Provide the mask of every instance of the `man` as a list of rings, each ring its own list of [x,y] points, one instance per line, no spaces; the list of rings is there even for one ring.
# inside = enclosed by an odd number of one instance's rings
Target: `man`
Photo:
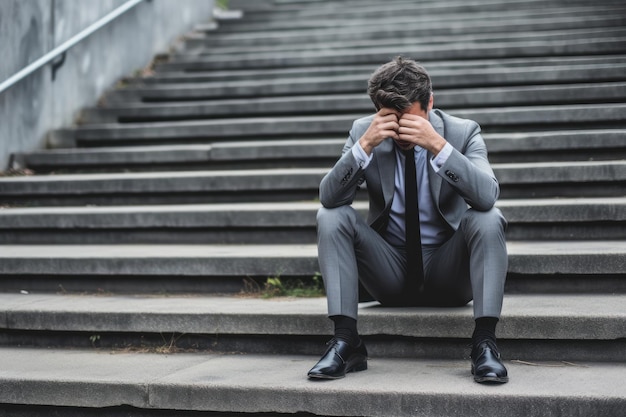
[[[499,185],[488,162],[486,148],[477,123],[453,117],[439,110],[434,110],[431,82],[427,72],[414,61],[399,57],[376,70],[369,80],[368,92],[377,110],[376,114],[355,121],[340,159],[319,185],[322,206],[317,215],[319,263],[327,294],[329,318],[334,322],[335,334],[322,358],[308,373],[309,378],[333,379],[342,378],[347,372],[367,370],[367,351],[357,332],[357,312],[359,279],[365,289],[384,306],[462,306],[473,300],[475,328],[472,338],[471,369],[475,382],[504,383],[509,379],[496,344],[495,328],[500,317],[507,266],[505,235],[506,220],[494,205],[499,195]],[[351,206],[358,188],[364,181],[369,195],[369,213],[367,223]]]

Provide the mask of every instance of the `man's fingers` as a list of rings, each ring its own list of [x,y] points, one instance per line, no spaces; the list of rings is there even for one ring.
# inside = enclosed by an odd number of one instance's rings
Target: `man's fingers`
[[[400,127],[400,126],[398,122],[394,120],[385,122],[379,124],[379,127],[386,130],[395,130],[397,131]]]
[[[378,112],[377,114],[382,117],[390,116],[394,115],[397,121],[401,116],[402,116],[400,112],[394,109],[390,108],[381,108]]]
[[[403,116],[403,117],[398,120],[399,125],[402,126],[410,126],[423,125],[424,122],[428,122],[424,119],[419,117],[420,116],[411,117],[411,118]]]

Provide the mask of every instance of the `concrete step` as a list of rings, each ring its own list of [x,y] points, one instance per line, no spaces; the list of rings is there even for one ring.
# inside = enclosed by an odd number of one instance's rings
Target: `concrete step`
[[[113,147],[65,148],[46,150],[24,154],[13,154],[13,168],[28,168],[39,173],[54,172],[87,172],[205,170],[283,168],[331,167],[339,156],[345,139],[309,139],[305,140],[285,139],[284,140],[220,143],[201,145],[172,145]],[[611,158],[616,158],[614,153]]]
[[[6,291],[19,291],[23,289],[34,291],[63,291],[170,292],[215,293],[240,291],[244,286],[271,276],[280,276],[287,280],[298,278],[310,281],[318,269],[316,245],[311,244],[215,245],[200,244],[194,245],[151,244],[71,245],[52,244],[48,245],[0,245],[0,288]],[[597,292],[626,293],[626,281],[622,273],[626,267],[626,244],[624,240],[609,241],[526,241],[508,242],[509,260],[507,291],[514,293],[558,293],[569,292],[592,293]]]
[[[428,61],[447,60],[480,59],[538,57],[625,54],[624,37],[598,35],[590,38],[570,40],[529,41],[485,42],[470,42],[451,44],[446,44],[399,46],[393,49],[387,47],[355,49],[348,48],[319,51],[312,51],[272,53],[249,53],[235,56],[228,54],[199,57],[178,58],[175,62],[171,62],[168,68],[175,68],[181,70],[219,70],[249,68],[273,68],[302,66],[372,64],[388,61],[390,57],[400,55],[419,58],[428,68]]]
[[[296,168],[288,169],[243,170],[233,171],[186,171],[96,174],[74,174],[43,176],[0,177],[0,203],[7,205],[82,205],[89,204],[106,205],[129,204],[180,204],[196,202],[233,202],[313,200],[317,198],[319,182],[327,172],[328,168]],[[501,185],[501,198],[623,196],[626,174],[626,161],[574,161],[570,162],[559,162],[494,164],[493,168]]]
[[[332,12],[348,15],[349,9],[358,6],[364,7],[364,11],[371,12],[376,9],[377,3],[373,0],[339,0],[330,4],[322,0],[257,0],[253,3],[246,0],[231,0],[230,4],[233,8],[255,12],[252,14],[261,16],[276,13],[295,13],[309,15],[325,15]],[[574,0],[570,2],[561,0],[549,3],[541,2],[534,0],[504,0],[497,3],[518,7],[523,10],[528,7],[537,8],[550,8],[556,5],[583,6],[588,4],[578,0]],[[441,8],[445,4],[447,9],[454,10],[460,7],[475,7],[479,5],[486,6],[493,4],[489,1],[480,1],[460,2],[456,0],[443,3],[427,1],[424,4],[431,8],[436,4]],[[410,7],[411,0],[396,0],[389,2],[395,8]],[[621,4],[616,0],[603,0],[598,4]]]
[[[345,138],[331,139],[290,139],[247,142],[217,143],[202,145],[177,145],[75,148],[63,148],[16,154],[12,155],[12,168],[17,169],[27,168],[38,173],[145,171],[202,170],[314,167],[331,167],[340,155]],[[496,163],[626,159],[626,142],[622,139],[626,133],[625,129],[607,129],[603,130],[554,131],[519,133],[483,134],[489,153],[489,160]]]
[[[111,91],[106,97],[103,103],[107,108],[130,103],[147,103],[174,102],[174,108],[178,102],[192,102],[213,99],[222,99],[227,108],[242,107],[242,101],[252,99],[252,108],[257,100],[270,106],[264,113],[304,111],[310,106],[314,112],[356,111],[364,109],[370,111],[373,106],[365,91],[366,80],[360,74],[329,77],[285,79],[266,82],[255,80],[235,82],[133,85]],[[612,82],[608,83],[585,83],[570,85],[538,85],[507,87],[476,87],[450,90],[443,88],[436,92],[437,106],[444,108],[457,108],[469,105],[481,107],[488,107],[492,105],[516,105],[530,103],[534,105],[557,103],[578,103],[611,102],[624,96],[624,82]],[[353,94],[347,97],[332,97],[336,94]],[[293,97],[313,93],[314,97]],[[319,95],[320,88],[325,91],[325,95]],[[217,115],[229,114],[222,110]],[[349,107],[350,101],[354,101],[353,107]],[[267,97],[278,97],[270,101]],[[284,106],[291,104],[291,108]]]
[[[558,65],[541,67],[533,66],[510,68],[449,69],[435,70],[432,77],[437,89],[458,88],[474,86],[492,86],[529,85],[601,82],[616,82],[626,80],[626,63],[604,63],[591,65],[586,64]],[[341,95],[331,90],[347,91],[346,87],[342,87],[340,83],[329,83],[334,77],[341,76],[343,81],[350,83],[367,80],[372,70],[368,67],[368,73],[360,69],[343,67],[342,74],[334,73],[330,70],[323,71],[297,72],[276,71],[240,72],[221,77],[219,73],[164,73],[149,77],[130,79],[126,81],[128,85],[157,86],[163,88],[169,85],[178,85],[188,83],[212,85],[219,83],[228,83],[235,88],[240,83],[251,77],[256,77],[259,84],[266,85],[277,82],[284,83],[289,80],[299,89],[304,90],[303,81],[311,78],[315,80],[326,77],[328,96]],[[132,121],[148,109],[152,111],[166,107],[161,103],[145,103],[126,103],[112,104],[83,110],[80,117],[80,123],[89,123],[114,120],[113,117],[123,117]],[[180,116],[179,110],[205,106],[210,103],[182,103],[178,102],[167,105],[174,116]],[[288,98],[279,97],[270,98],[249,98],[251,112],[258,112],[253,105],[261,100],[271,104]],[[359,95],[355,99],[360,100],[365,93],[362,89],[348,94]],[[236,98],[222,99],[223,104],[238,102]],[[309,96],[310,101],[319,97]],[[296,101],[304,99],[298,97],[293,97]],[[327,104],[332,105],[330,99]],[[242,80],[239,76],[247,78]]]
[[[122,80],[122,85],[139,83],[184,82],[206,82],[245,81],[252,78],[257,80],[288,79],[307,77],[322,77],[348,75],[361,75],[365,81],[377,67],[378,63],[327,66],[321,65],[313,65],[302,67],[257,68],[241,68],[225,70],[178,69],[166,62],[161,62],[156,63],[152,74],[140,77],[127,77]],[[523,58],[505,57],[496,59],[452,60],[433,61],[428,63],[429,72],[433,79],[437,78],[437,86],[447,83],[454,86],[472,86],[459,77],[455,80],[445,76],[445,72],[460,72],[465,71],[469,77],[481,77],[481,73],[500,73],[505,69],[512,74],[513,79],[524,79],[529,78],[523,74],[515,76],[523,68],[530,73],[538,71],[544,71],[547,67],[566,71],[569,66],[573,69],[597,66],[609,68],[613,66],[623,66],[626,55],[620,54],[603,55],[550,57],[527,57]],[[592,76],[581,81],[587,81],[594,79],[602,80],[603,71],[599,71]],[[612,77],[609,81],[620,79]]]
[[[452,25],[443,25],[439,22],[423,21],[418,25],[396,25],[392,22],[384,26],[379,24],[376,31],[369,31],[362,28],[342,25],[320,29],[316,28],[301,28],[297,31],[292,31],[289,37],[281,36],[283,30],[227,33],[218,31],[206,32],[198,31],[185,36],[185,46],[186,50],[207,50],[211,48],[236,48],[247,47],[251,49],[270,45],[275,46],[302,45],[328,43],[332,47],[333,43],[368,40],[373,41],[394,38],[401,42],[406,37],[440,36],[494,34],[503,33],[507,31],[523,34],[540,31],[561,30],[574,30],[582,27],[590,29],[601,27],[618,27],[624,23],[624,15],[612,9],[603,11],[588,7],[577,14],[572,13],[560,15],[554,13],[550,15],[518,16],[519,11],[513,11],[509,14],[499,13],[499,19],[471,19]],[[580,17],[585,18],[583,26]]]
[[[263,244],[269,240],[273,243],[316,243],[316,212],[320,206],[317,202],[246,203],[235,204],[143,206],[30,208],[6,208],[0,211],[0,242],[4,244],[71,244],[160,243]],[[626,197],[615,198],[500,200],[497,204],[509,222],[507,234],[509,240],[563,240],[626,239]],[[357,202],[353,205],[366,217],[367,202]]]
[[[597,66],[602,70],[581,79],[575,78],[571,81],[617,81],[624,79],[624,75],[618,71],[612,71],[613,66],[623,67],[626,55],[613,55],[554,57],[508,58],[458,61],[448,60],[429,62],[428,67],[437,88],[442,85],[470,87],[474,84],[468,82],[458,75],[467,74],[470,80],[476,79],[483,83],[489,80],[484,74],[492,74],[498,81],[500,85],[507,85],[507,72],[511,75],[512,85],[528,83],[536,73],[546,73],[547,68],[561,72],[565,76],[570,71],[585,70]],[[272,68],[268,69],[242,68],[222,71],[218,70],[202,70],[188,71],[169,68],[167,61],[155,65],[154,73],[143,77],[128,77],[123,80],[123,85],[136,84],[149,84],[191,82],[216,82],[256,80],[290,79],[306,77],[327,77],[348,75],[361,76],[365,81],[376,68],[376,64],[295,67],[287,68]],[[604,71],[610,71],[610,77],[604,77]],[[558,82],[559,78],[554,78],[552,82]],[[565,77],[565,83],[571,78]]]
[[[249,353],[315,354],[332,332],[332,324],[327,320],[326,298],[281,298],[267,299],[248,297],[185,296],[0,294],[5,321],[3,328],[4,345],[45,346],[51,342],[58,346],[71,342],[72,346],[86,348],[90,346],[144,348],[154,343],[154,335],[176,335],[176,349],[194,348]],[[626,316],[620,307],[626,300],[626,295],[552,295],[506,295],[498,331],[499,344],[508,357],[528,360],[619,361],[626,352],[626,331],[623,325]],[[467,356],[466,347],[471,339],[472,305],[455,308],[429,308],[423,307],[385,308],[374,302],[360,304],[359,313],[359,333],[367,341],[369,353],[374,357],[399,357],[441,359],[461,359]],[[570,344],[570,348],[556,356],[555,347]],[[143,347],[132,340],[145,340]],[[95,341],[87,335],[101,336]],[[162,346],[162,340],[152,347]]]
[[[428,44],[446,44],[462,42],[505,42],[513,40],[525,40],[529,42],[581,39],[600,35],[605,36],[623,37],[626,33],[623,26],[626,21],[626,17],[613,15],[611,19],[597,18],[597,27],[590,27],[567,29],[553,27],[546,29],[535,28],[531,31],[525,32],[516,31],[512,28],[501,27],[501,32],[440,34],[429,33]],[[320,51],[336,49],[371,48],[385,47],[396,48],[401,46],[408,47],[424,43],[424,37],[426,33],[430,32],[429,28],[421,28],[421,32],[399,38],[395,36],[374,38],[346,39],[336,38],[332,40],[318,41],[314,39],[298,41],[294,40],[287,43],[269,42],[265,44],[257,43],[254,47],[254,53],[269,52],[280,53],[290,51]],[[196,44],[187,39],[185,49],[169,55],[170,60],[174,62],[180,58],[189,59],[194,56],[232,55],[250,54],[251,45],[227,45],[221,46]]]
[[[609,4],[598,4],[593,8],[587,4],[580,7],[572,4],[568,7],[557,8],[554,4],[546,8],[536,7],[536,2],[528,7],[519,7],[519,2],[513,9],[509,4],[490,2],[487,6],[480,4],[458,4],[451,8],[449,4],[441,5],[414,5],[396,7],[395,5],[389,5],[390,10],[376,12],[372,9],[365,15],[356,11],[347,18],[344,14],[336,10],[316,16],[311,14],[305,15],[292,14],[288,17],[282,18],[280,13],[276,15],[272,14],[259,15],[260,19],[249,18],[245,16],[241,19],[221,23],[219,33],[237,33],[274,31],[278,30],[289,31],[298,31],[304,29],[312,29],[345,27],[362,28],[395,25],[413,25],[418,26],[424,23],[453,24],[460,27],[467,21],[475,20],[492,21],[504,21],[509,19],[522,18],[530,19],[544,17],[556,17],[577,16],[584,17],[585,13],[589,14],[600,13],[611,10],[618,14],[625,9],[623,5]],[[196,30],[203,30],[203,25],[197,25]]]
[[[468,13],[474,11],[484,11],[486,7],[493,6],[493,10],[506,11],[514,7],[522,13],[528,10],[554,10],[555,6],[564,4],[563,0],[546,4],[536,0],[521,1],[517,0],[512,2],[503,1],[496,3],[489,1],[471,1],[467,2],[449,1],[444,3],[428,1],[419,7],[409,1],[397,1],[389,2],[388,8],[381,10],[375,2],[369,1],[358,2],[354,1],[339,1],[337,5],[331,6],[322,1],[306,1],[298,0],[293,2],[272,2],[271,7],[244,14],[246,19],[267,21],[272,19],[281,20],[290,20],[299,17],[311,19],[333,17],[375,17],[377,9],[381,16],[402,16],[403,12],[418,11],[425,14],[439,14],[444,12],[448,14],[459,13]],[[566,3],[570,6],[567,10],[589,5],[579,0],[575,0]],[[248,10],[247,2],[235,1],[234,7]],[[600,2],[600,5],[621,4],[613,0]]]
[[[77,146],[121,146],[167,144],[211,143],[217,141],[290,139],[299,138],[303,140],[314,138],[323,139],[345,137],[355,119],[368,115],[372,110],[356,114],[315,115],[299,116],[271,116],[233,119],[215,119],[116,124],[86,125],[64,131],[69,140],[60,141],[65,148],[73,138]],[[477,121],[483,129],[491,132],[508,131],[523,132],[545,130],[572,130],[602,128],[622,128],[626,120],[626,103],[592,104],[551,105],[531,107],[509,107],[470,109],[452,109],[449,114]],[[49,141],[51,145],[55,145],[54,134]]]
[[[387,359],[372,357],[367,371],[348,375],[343,381],[316,383],[306,379],[305,374],[320,356],[286,355],[228,355],[205,352],[173,355],[95,350],[26,349],[1,348],[0,359],[2,368],[0,400],[10,412],[23,412],[24,406],[46,404],[59,407],[68,415],[95,416],[106,410],[114,415],[160,416],[176,411],[176,415],[187,416],[206,411],[236,415],[230,413],[271,413],[275,415],[310,413],[317,415],[368,416],[430,416],[455,415],[461,417],[475,416],[478,409],[483,416],[527,417],[537,415],[552,417],[566,415],[619,416],[626,402],[621,383],[626,369],[624,362],[600,363],[530,362],[506,360],[512,382],[497,388],[472,383],[468,360]],[[50,416],[57,408],[48,409],[33,407],[24,415]],[[126,404],[133,408],[123,408],[119,404]]]
[[[363,77],[345,77],[335,80],[331,78],[301,79],[293,80],[287,86],[283,80],[267,84],[257,82],[216,83],[204,84],[171,84],[139,86],[115,91],[109,95],[105,107],[86,109],[81,114],[81,124],[120,122],[141,122],[196,119],[234,118],[276,115],[310,115],[373,112],[375,108],[365,91],[349,92],[363,90]],[[461,88],[437,91],[436,106],[450,110],[469,107],[518,106],[534,106],[550,104],[586,104],[619,102],[626,94],[626,82],[622,82],[587,83],[556,85],[541,85],[506,87],[486,87],[466,89]],[[250,94],[250,88],[256,89],[260,98],[228,98],[216,100],[209,100],[213,94],[219,99],[229,87],[233,88],[231,96]],[[328,92],[324,95],[308,95],[321,83]],[[300,89],[303,95],[295,96],[282,96],[287,88],[295,94]],[[619,70],[626,70],[626,65]]]
[[[625,159],[626,144],[623,139],[626,131],[619,129],[593,130],[583,130],[573,131],[564,129],[556,131],[497,134],[483,133],[488,148],[490,161],[497,163],[512,162],[538,162],[576,160],[600,160]]]

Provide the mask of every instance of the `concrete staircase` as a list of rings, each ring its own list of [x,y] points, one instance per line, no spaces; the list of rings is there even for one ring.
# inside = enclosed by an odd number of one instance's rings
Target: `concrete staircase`
[[[244,18],[196,28],[176,51],[157,60],[153,76],[127,78],[95,107],[84,110],[77,126],[50,133],[50,149],[13,156],[13,168],[37,174],[0,177],[0,314],[0,414],[16,416],[217,416],[256,415],[431,416],[622,416],[626,403],[626,6],[620,1],[473,0],[469,1],[233,0],[230,5],[244,9]],[[367,77],[377,66],[400,54],[422,61],[433,77],[436,107],[480,122],[503,194],[498,204],[508,219],[509,272],[499,338],[511,378],[511,383],[494,388],[473,383],[468,369],[471,306],[455,309],[381,308],[372,303],[361,305],[360,329],[371,353],[370,370],[330,383],[314,383],[305,378],[331,333],[323,298],[264,299],[249,293],[270,278],[316,280],[315,215],[318,182],[337,158],[353,119],[373,111],[365,92]],[[362,197],[354,205],[365,214],[368,205]]]

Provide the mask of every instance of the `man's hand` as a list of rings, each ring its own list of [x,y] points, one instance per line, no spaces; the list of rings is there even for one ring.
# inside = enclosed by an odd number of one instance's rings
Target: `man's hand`
[[[403,113],[398,122],[399,126],[398,133],[398,145],[404,149],[409,149],[417,145],[429,151],[434,155],[437,155],[447,143],[445,139],[438,134],[428,120],[421,116],[409,113]]]
[[[388,108],[381,108],[376,114],[373,120],[367,130],[359,140],[360,145],[365,152],[370,155],[373,149],[381,143],[385,139],[390,137],[398,141],[399,137],[398,133],[399,127],[400,113],[396,110]]]

